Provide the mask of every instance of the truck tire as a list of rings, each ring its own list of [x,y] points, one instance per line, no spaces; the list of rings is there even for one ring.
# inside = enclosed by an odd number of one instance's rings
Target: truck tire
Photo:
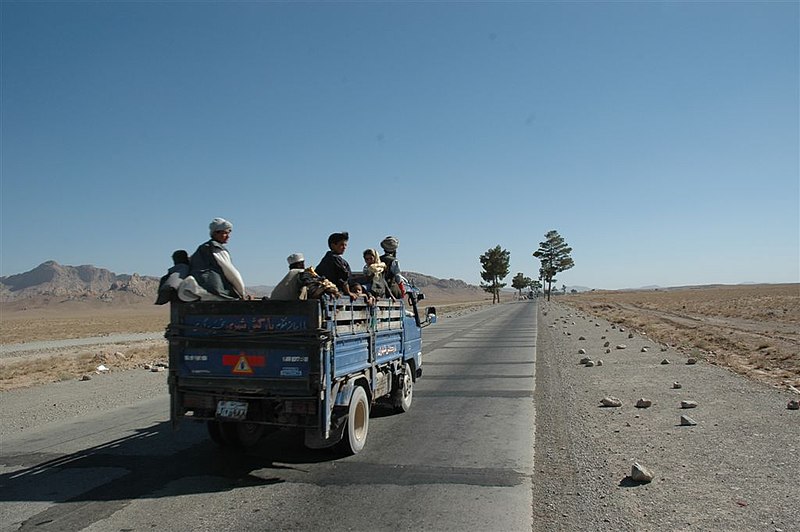
[[[403,413],[408,411],[411,407],[413,396],[413,378],[410,364],[406,361],[403,373],[397,377],[398,385],[392,392],[391,397],[393,406],[396,412]]]
[[[345,432],[338,446],[341,451],[348,455],[352,455],[356,454],[362,450],[366,442],[369,425],[370,404],[366,393],[363,387],[357,386],[354,391],[349,404]]]
[[[237,437],[238,441],[238,445],[244,448],[248,448],[256,446],[266,432],[266,426],[261,424],[245,422],[235,423]]]
[[[210,439],[216,444],[221,447],[225,447],[228,445],[223,436],[220,424],[218,421],[211,420],[207,422],[207,428]]]
[[[236,447],[240,446],[236,429],[235,424],[231,422],[224,422],[213,420],[208,420],[207,425],[208,433],[212,441],[221,447],[226,448]]]

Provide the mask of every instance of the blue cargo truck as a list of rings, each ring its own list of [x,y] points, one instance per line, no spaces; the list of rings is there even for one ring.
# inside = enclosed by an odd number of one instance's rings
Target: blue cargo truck
[[[206,422],[211,439],[223,446],[252,447],[268,432],[277,428],[293,428],[305,431],[305,445],[311,448],[337,447],[341,452],[354,454],[362,450],[367,438],[370,411],[378,400],[387,402],[398,412],[406,412],[412,404],[414,382],[422,375],[421,329],[435,322],[435,309],[430,306],[422,317],[418,305],[422,294],[412,288],[406,300],[380,300],[374,305],[348,298],[288,301],[259,300],[247,301],[210,301],[172,304],[170,324],[165,335],[169,342],[169,388],[171,399],[171,420],[174,428],[184,419]]]

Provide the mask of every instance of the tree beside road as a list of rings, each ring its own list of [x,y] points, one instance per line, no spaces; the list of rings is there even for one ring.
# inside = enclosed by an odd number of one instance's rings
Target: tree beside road
[[[537,251],[532,254],[541,261],[540,273],[540,277],[546,286],[546,293],[549,302],[553,282],[556,281],[555,277],[558,273],[568,270],[574,266],[574,262],[570,255],[573,249],[568,246],[563,237],[555,230],[550,230],[545,235],[545,240],[539,243],[539,247]]]

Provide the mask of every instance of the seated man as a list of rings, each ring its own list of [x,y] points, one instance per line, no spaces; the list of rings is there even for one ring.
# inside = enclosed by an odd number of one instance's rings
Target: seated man
[[[225,246],[229,239],[233,224],[221,218],[214,218],[209,225],[211,239],[200,245],[190,259],[190,270],[189,274],[180,285],[178,293],[180,299],[184,301],[249,299],[246,294],[244,282],[241,275],[232,263],[230,254]]]
[[[303,281],[303,274],[305,270],[304,257],[302,253],[292,253],[287,259],[289,266],[289,271],[274,288],[270,296],[271,300],[305,300],[307,297],[307,290],[306,285]]]
[[[402,275],[396,255],[399,242],[397,238],[393,236],[388,236],[379,244],[385,253],[379,258],[386,266],[383,275],[392,294],[395,298],[401,298],[405,296],[405,279]]]
[[[155,305],[162,305],[170,302],[179,301],[177,294],[181,282],[188,276],[190,268],[190,263],[188,254],[186,250],[176,250],[172,255],[172,259],[174,264],[160,280],[159,285],[157,299]]]

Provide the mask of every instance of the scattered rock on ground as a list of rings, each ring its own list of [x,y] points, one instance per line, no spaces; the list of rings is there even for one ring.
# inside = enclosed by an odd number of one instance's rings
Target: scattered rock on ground
[[[616,349],[623,350],[621,349],[625,349],[628,347],[624,344],[618,344],[616,347]]]
[[[652,481],[654,477],[654,473],[649,469],[636,462],[632,465],[631,471],[630,478],[637,482],[648,483]]]
[[[800,410],[800,401],[793,399],[788,401],[787,405],[787,409],[792,410]]]
[[[651,406],[652,405],[652,401],[648,399],[642,398],[640,398],[635,405],[637,409],[638,408],[647,408]]]
[[[674,389],[678,389],[682,388],[682,384],[680,382],[676,381],[674,383],[673,381],[672,388]]]
[[[690,417],[685,415],[681,415],[680,420],[680,425],[683,426],[693,426],[697,425],[696,421],[695,421],[691,418]]]
[[[662,365],[667,365],[671,363],[668,359],[664,358],[661,362]]]
[[[684,409],[695,408],[698,406],[698,402],[691,400],[682,400],[680,404],[680,407]]]
[[[618,407],[622,406],[621,400],[615,397],[611,396],[606,396],[600,401],[603,407]]]

